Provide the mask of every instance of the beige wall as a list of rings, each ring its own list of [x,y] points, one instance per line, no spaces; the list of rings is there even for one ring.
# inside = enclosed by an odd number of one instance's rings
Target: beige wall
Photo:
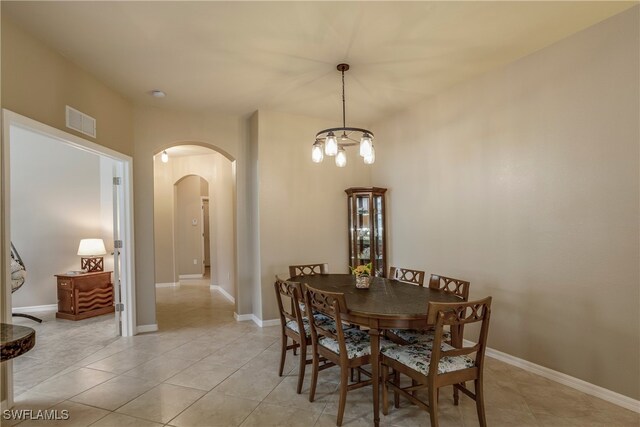
[[[449,90],[373,127],[379,140],[372,184],[389,187],[390,262],[471,280],[471,298],[494,296],[489,342],[493,348],[635,398],[640,398],[639,254],[639,31],[638,6],[499,70]]]
[[[235,161],[232,170],[236,175],[230,179],[235,181],[235,198],[237,205],[234,216],[238,225],[238,239],[236,247],[238,263],[235,270],[240,273],[230,275],[236,278],[236,311],[240,314],[252,313],[251,288],[256,281],[252,278],[247,255],[251,239],[243,226],[250,220],[246,207],[248,203],[247,173],[247,120],[241,117],[209,112],[194,113],[160,109],[148,107],[136,107],[134,112],[135,122],[135,149],[134,156],[136,251],[136,288],[138,325],[155,324],[155,276],[154,245],[153,156],[164,149],[181,144],[206,146],[223,153]]]
[[[322,129],[334,126],[336,122],[300,116],[260,110],[258,124],[258,152],[260,263],[262,283],[262,319],[276,319],[277,313],[273,283],[277,274],[284,278],[288,277],[288,265],[321,262],[329,262],[331,272],[348,272],[347,197],[344,190],[350,187],[370,185],[370,166],[364,164],[355,147],[348,150],[348,167],[337,168],[333,158],[327,158],[322,164],[314,164],[311,160],[311,148],[315,134]]]
[[[112,176],[111,161],[102,162],[99,156],[67,145],[56,140],[30,131],[12,127],[10,148],[11,166],[11,238],[27,268],[27,279],[22,288],[12,295],[12,307],[19,307],[58,304],[54,275],[80,269],[80,257],[76,255],[80,240],[84,238],[102,238],[108,250],[112,248]],[[105,255],[105,271],[113,267],[112,256]],[[108,178],[104,186],[102,177],[104,168]]]
[[[233,166],[230,160],[212,150],[210,155],[203,155],[179,157],[171,157],[168,163],[162,163],[157,155],[155,161],[155,181],[154,190],[156,207],[154,217],[155,229],[156,283],[174,283],[179,281],[174,266],[174,237],[173,226],[174,187],[174,183],[186,176],[192,175],[202,177],[208,184],[208,192],[202,194],[210,198],[209,221],[210,225],[211,285],[218,285],[234,296],[236,292],[234,223],[233,174]],[[180,274],[199,274],[201,270],[196,272]]]
[[[2,36],[2,58],[1,81],[3,89],[2,94],[2,107],[51,126],[92,141],[128,155],[133,153],[132,144],[133,128],[132,107],[129,101],[103,84],[94,77],[16,26],[4,15],[1,28]],[[65,108],[66,104],[97,119],[97,138],[93,139],[65,127]]]
[[[201,247],[202,241],[200,229],[201,225],[200,221],[201,211],[200,196],[208,194],[208,184],[201,176],[189,175],[179,180],[175,185],[176,214],[175,221],[178,275],[187,275],[202,274],[202,251]],[[203,195],[203,186],[207,187]],[[191,222],[195,220],[195,225]]]
[[[260,240],[259,233],[260,229],[259,212],[259,169],[258,160],[259,126],[260,112],[256,111],[249,119],[249,142],[247,151],[248,165],[246,178],[248,183],[249,192],[248,197],[247,209],[249,213],[247,220],[243,227],[238,229],[239,234],[243,234],[249,240],[248,251],[248,258],[250,271],[245,273],[253,285],[249,290],[252,303],[251,312],[262,320],[262,294],[260,260]],[[240,270],[238,274],[244,274]]]
[[[164,163],[160,160],[160,156],[156,156],[154,160],[154,197],[153,201],[154,205],[154,214],[153,219],[154,223],[155,283],[165,285],[178,283],[178,270],[175,261],[175,244],[174,240],[175,230],[175,212],[174,187],[175,181],[173,175],[173,162]]]

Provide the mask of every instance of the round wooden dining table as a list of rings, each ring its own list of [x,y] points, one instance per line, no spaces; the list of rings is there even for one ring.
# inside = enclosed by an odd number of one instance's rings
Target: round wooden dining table
[[[460,302],[459,298],[449,293],[396,280],[378,277],[373,277],[369,289],[360,289],[355,287],[355,276],[348,274],[321,274],[315,275],[294,277],[289,280],[300,282],[320,290],[344,293],[347,304],[347,313],[342,314],[342,319],[351,323],[369,328],[371,350],[371,364],[373,388],[374,424],[379,426],[379,345],[381,332],[386,329],[424,329],[430,326],[427,322],[427,310],[428,302]]]

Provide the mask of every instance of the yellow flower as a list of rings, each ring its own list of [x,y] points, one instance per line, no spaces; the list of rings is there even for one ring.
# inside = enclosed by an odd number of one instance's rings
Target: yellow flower
[[[355,267],[350,267],[353,275],[358,276],[356,277],[363,276],[370,276],[371,274],[372,269],[372,265],[370,262],[369,264],[363,265],[359,265],[354,268]]]

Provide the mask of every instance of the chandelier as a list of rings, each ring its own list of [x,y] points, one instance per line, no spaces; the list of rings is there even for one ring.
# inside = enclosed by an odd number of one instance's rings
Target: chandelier
[[[345,167],[347,163],[347,159],[345,147],[359,145],[359,155],[364,158],[364,164],[372,164],[375,160],[375,151],[372,141],[374,136],[372,132],[366,129],[356,128],[346,126],[345,102],[345,91],[344,74],[349,68],[349,64],[339,64],[336,69],[342,73],[342,112],[343,126],[334,128],[325,129],[317,133],[315,139],[312,149],[312,162],[319,163],[323,161],[325,155],[331,157],[335,156],[335,162],[338,167]]]

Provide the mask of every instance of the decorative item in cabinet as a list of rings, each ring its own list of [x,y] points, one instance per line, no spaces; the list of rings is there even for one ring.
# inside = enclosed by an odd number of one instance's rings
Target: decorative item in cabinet
[[[385,194],[388,189],[375,187],[356,187],[345,190],[348,196],[349,267],[353,268],[371,263],[374,276],[385,277],[387,269],[386,236],[385,223],[386,212],[385,207]]]
[[[79,320],[114,312],[114,302],[113,285],[111,281],[111,272],[101,272],[66,274],[57,275],[58,312],[55,317],[70,320]]]

